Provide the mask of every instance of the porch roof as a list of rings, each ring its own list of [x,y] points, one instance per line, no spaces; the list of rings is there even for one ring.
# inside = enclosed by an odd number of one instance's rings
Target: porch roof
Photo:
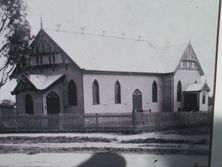
[[[47,89],[47,88],[63,76],[65,74],[53,75],[37,75],[31,74],[33,75],[29,75],[28,80],[34,85],[36,89],[41,90]]]
[[[210,89],[208,85],[207,84],[207,83],[192,83],[191,85],[190,83],[184,92],[198,92],[204,90],[208,91],[209,93]]]
[[[64,74],[54,75],[43,75],[31,74],[23,80],[20,80],[19,82],[11,93],[13,95],[20,91],[25,90],[34,90],[43,91],[49,88],[61,80],[65,76]]]

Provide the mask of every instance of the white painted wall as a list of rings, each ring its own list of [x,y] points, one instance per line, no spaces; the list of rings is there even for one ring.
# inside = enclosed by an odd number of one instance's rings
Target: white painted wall
[[[147,110],[151,109],[153,112],[157,112],[162,111],[162,88],[161,77],[153,76],[147,76],[125,75],[114,75],[94,74],[84,74],[83,77],[84,100],[84,105],[85,113],[105,112],[109,113],[114,112],[132,112],[132,95],[134,90],[138,89],[141,91],[143,100],[142,104],[143,106],[143,110]],[[100,90],[100,105],[93,105],[92,96],[92,84],[95,79],[98,81]],[[121,104],[115,104],[114,93],[114,87],[117,80],[121,83]],[[158,102],[154,103],[152,101],[152,84],[154,80],[157,82],[158,88]]]
[[[177,70],[174,76],[174,111],[178,111],[179,106],[181,109],[182,107],[182,102],[177,102],[177,85],[178,81],[181,81],[182,87],[182,91],[183,91],[187,88],[188,84],[194,83],[195,81],[200,82],[201,82],[201,76],[198,70],[180,69],[178,70]]]

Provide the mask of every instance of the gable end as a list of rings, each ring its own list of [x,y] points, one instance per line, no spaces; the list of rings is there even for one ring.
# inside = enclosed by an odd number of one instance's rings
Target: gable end
[[[194,50],[191,44],[189,43],[183,54],[175,71],[179,70],[177,69],[188,70],[198,70],[200,74],[200,75],[204,75],[204,74],[203,70],[201,66]]]

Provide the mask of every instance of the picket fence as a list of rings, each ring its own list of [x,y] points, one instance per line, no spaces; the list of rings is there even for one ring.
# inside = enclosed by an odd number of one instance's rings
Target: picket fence
[[[0,133],[11,132],[100,132],[104,131],[109,132],[130,132],[151,131],[168,129],[185,127],[200,126],[210,126],[212,119],[212,113],[208,112],[205,113],[201,112],[160,112],[156,113],[146,112],[135,112],[131,113],[87,113],[83,114],[79,113],[72,114],[46,115],[2,115],[0,118]]]

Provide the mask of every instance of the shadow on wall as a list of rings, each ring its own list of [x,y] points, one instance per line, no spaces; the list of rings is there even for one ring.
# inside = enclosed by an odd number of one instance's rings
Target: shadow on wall
[[[126,162],[124,158],[120,155],[116,153],[106,152],[100,152],[102,153],[97,153],[95,154],[88,160],[79,165],[78,167],[126,167]]]

